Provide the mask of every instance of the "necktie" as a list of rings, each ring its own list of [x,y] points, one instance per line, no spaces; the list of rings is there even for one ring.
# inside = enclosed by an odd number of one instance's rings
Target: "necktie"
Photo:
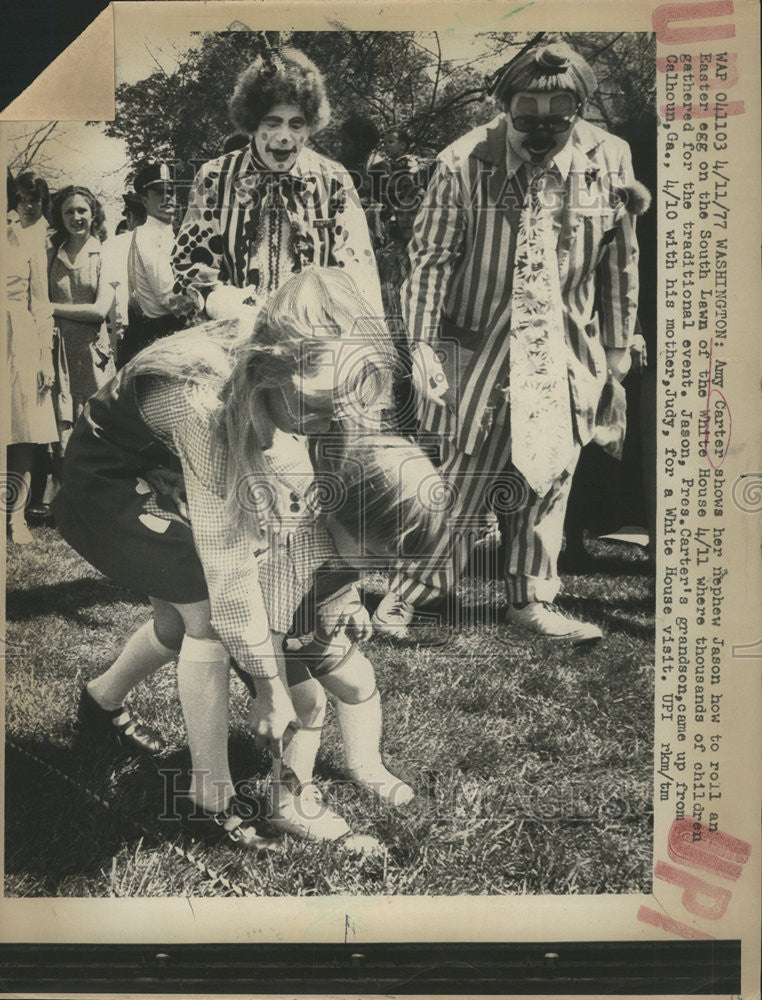
[[[530,174],[520,218],[517,236],[512,291],[510,346],[510,396],[512,461],[538,496],[544,496],[574,457],[574,444],[566,360],[561,290],[550,213],[543,209],[540,198],[543,171],[534,169]]]
[[[254,171],[245,180],[245,186],[249,196],[250,207],[244,223],[242,238],[236,245],[238,271],[245,276],[245,283],[254,285],[261,291],[272,291],[279,286],[282,249],[283,214],[294,219],[299,213],[299,203],[306,195],[307,185],[303,179],[288,172],[272,171],[263,163],[252,143],[250,150]],[[267,274],[264,288],[257,262],[259,248],[267,235]],[[299,242],[295,241],[294,252],[304,265],[311,261],[302,259],[304,255]]]

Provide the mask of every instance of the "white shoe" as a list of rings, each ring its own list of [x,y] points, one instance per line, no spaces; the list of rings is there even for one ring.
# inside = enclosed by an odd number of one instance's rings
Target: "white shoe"
[[[506,621],[519,627],[557,642],[567,642],[574,644],[596,641],[602,638],[603,632],[593,624],[576,620],[562,613],[553,603],[545,601],[531,601],[522,608],[509,605],[506,611]]]
[[[407,637],[407,630],[413,618],[415,609],[413,605],[399,597],[394,592],[390,591],[382,599],[371,619],[375,632],[394,638],[403,639]]]
[[[298,795],[283,786],[275,790],[275,784],[271,787],[268,797],[270,808],[269,822],[275,829],[299,838],[311,841],[334,841],[350,833],[350,829],[346,821],[328,807],[324,801],[320,790],[313,784],[304,785]]]
[[[347,769],[347,774],[353,782],[368,789],[382,801],[392,806],[398,807],[408,804],[415,796],[414,790],[400,778],[389,772],[383,764],[361,768]]]

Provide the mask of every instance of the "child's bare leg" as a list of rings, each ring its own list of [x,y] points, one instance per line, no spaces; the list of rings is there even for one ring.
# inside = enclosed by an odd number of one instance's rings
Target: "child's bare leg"
[[[282,654],[282,634],[272,633],[273,645],[279,658],[278,667],[283,679],[288,683],[289,691],[300,726],[294,733],[288,731],[281,760],[274,763],[270,797],[271,821],[275,827],[296,836],[312,840],[334,840],[350,832],[348,825],[322,801],[319,791],[312,783],[313,772],[325,718],[326,696],[322,686],[299,664],[287,664]],[[255,698],[250,709],[250,721],[256,719],[257,707]]]
[[[21,443],[7,446],[7,464],[9,476],[14,477],[19,489],[14,488],[12,479],[9,483],[7,507],[9,535],[10,539],[17,544],[27,544],[34,540],[25,522],[25,509],[30,490],[34,452],[34,444]]]

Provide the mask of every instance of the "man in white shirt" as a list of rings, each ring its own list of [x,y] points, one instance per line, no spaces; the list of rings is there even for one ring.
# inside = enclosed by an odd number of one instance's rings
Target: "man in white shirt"
[[[171,265],[171,255],[175,237],[172,225],[175,208],[174,186],[167,165],[163,163],[151,163],[137,170],[134,181],[134,190],[146,207],[147,217],[143,225],[134,230],[128,256],[129,321],[127,329],[119,346],[117,362],[120,368],[141,350],[159,338],[184,328],[184,316],[192,311],[190,301],[184,296],[175,294],[173,290],[174,280]]]
[[[132,232],[146,221],[146,211],[144,201],[131,191],[122,195],[124,202],[123,217],[116,229],[115,234],[104,246],[110,261],[110,267],[115,294],[115,299],[107,321],[115,355],[118,355],[119,344],[125,333],[128,322],[128,256],[132,241]]]

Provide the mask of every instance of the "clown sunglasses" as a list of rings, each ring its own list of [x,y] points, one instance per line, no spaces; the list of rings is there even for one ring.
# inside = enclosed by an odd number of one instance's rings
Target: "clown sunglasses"
[[[578,112],[576,111],[570,116],[551,115],[547,116],[522,115],[515,117],[510,113],[511,121],[515,130],[522,133],[529,133],[544,127],[553,134],[558,134],[567,130],[572,127],[576,120]]]

